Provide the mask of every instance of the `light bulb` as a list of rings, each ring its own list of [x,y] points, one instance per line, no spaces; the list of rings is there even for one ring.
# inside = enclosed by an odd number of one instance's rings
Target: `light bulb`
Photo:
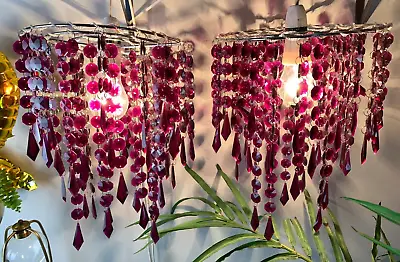
[[[107,77],[106,80],[111,83],[111,87],[109,91],[105,92],[98,93],[94,95],[89,95],[89,109],[92,111],[100,111],[101,107],[104,107],[107,117],[112,117],[118,119],[122,117],[126,114],[128,107],[129,103],[129,99],[124,88],[120,82],[118,78],[112,79]]]
[[[284,68],[283,73],[281,78],[282,80],[285,94],[284,95],[284,100],[288,99],[288,102],[293,100],[293,98],[297,97],[297,92],[299,88],[300,79],[298,77],[298,66],[294,64],[291,65],[284,65]]]

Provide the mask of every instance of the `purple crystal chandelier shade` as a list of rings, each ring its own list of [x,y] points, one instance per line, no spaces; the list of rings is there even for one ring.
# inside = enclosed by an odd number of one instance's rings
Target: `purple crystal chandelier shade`
[[[379,149],[379,132],[383,125],[383,104],[387,91],[386,83],[389,77],[388,66],[392,57],[388,49],[393,42],[393,35],[389,32],[390,24],[346,26],[342,25],[310,26],[307,32],[288,31],[283,28],[253,30],[222,34],[215,39],[211,54],[214,59],[211,68],[213,75],[211,83],[213,103],[212,114],[212,124],[215,130],[212,146],[217,153],[223,141],[233,135],[232,156],[236,164],[235,176],[238,181],[240,177],[238,166],[243,160],[249,174],[253,176],[251,183],[252,189],[250,197],[254,205],[251,226],[255,231],[260,225],[258,218],[260,202],[266,203],[262,206],[269,216],[265,229],[265,239],[271,239],[274,233],[271,217],[280,202],[284,207],[290,199],[296,200],[306,187],[306,176],[320,179],[319,185],[318,208],[314,229],[318,231],[322,224],[322,211],[327,208],[329,201],[329,178],[332,174],[334,165],[338,165],[346,177],[351,170],[350,151],[358,125],[358,111],[365,111],[366,121],[361,131],[364,135],[361,153],[361,164],[366,161],[368,143],[376,154]],[[366,88],[361,85],[362,72],[364,68],[365,43],[368,36],[372,36],[373,49],[371,53],[372,67],[370,73],[372,84]],[[367,109],[359,109],[360,99],[368,99]],[[283,188],[278,189],[275,184],[279,179],[283,181]],[[284,56],[293,58],[288,60]],[[288,74],[291,69],[294,73]]]
[[[113,232],[113,218],[110,206],[116,198],[123,205],[129,194],[129,186],[134,188],[132,207],[140,214],[140,226],[144,228],[151,226],[151,236],[155,243],[159,239],[156,223],[161,208],[165,206],[164,185],[170,176],[173,188],[176,183],[174,166],[180,157],[181,164],[186,165],[187,159],[195,159],[194,138],[194,104],[193,45],[152,31],[123,27],[76,24],[40,25],[22,30],[13,46],[14,51],[21,56],[14,65],[20,74],[19,87],[24,93],[21,98],[21,106],[28,111],[22,115],[22,122],[29,127],[27,155],[34,161],[40,153],[48,168],[54,167],[61,179],[61,193],[63,201],[71,203],[74,207],[70,217],[77,222],[73,245],[78,251],[84,242],[80,221],[91,216],[95,219],[101,214],[97,209],[99,203],[104,213],[104,223],[103,232],[109,239]],[[114,184],[113,177],[117,177],[118,184]]]

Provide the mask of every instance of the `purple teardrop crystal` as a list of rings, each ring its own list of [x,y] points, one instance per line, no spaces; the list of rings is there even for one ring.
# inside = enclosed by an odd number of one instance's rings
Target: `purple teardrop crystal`
[[[84,217],[87,219],[88,218],[90,213],[88,204],[87,199],[85,194],[83,202],[83,208],[82,206]]]
[[[180,156],[181,162],[183,166],[186,166],[187,161],[186,158],[186,153],[185,142],[183,138],[181,144]]]
[[[165,205],[165,198],[163,186],[162,180],[160,180],[159,185],[159,197],[158,202],[159,200],[159,205],[162,209]]]
[[[81,230],[80,225],[81,224],[77,223],[75,234],[73,242],[73,246],[79,251],[84,242],[83,236]]]
[[[252,227],[253,230],[255,231],[259,226],[259,221],[257,208],[255,205],[253,211],[251,221],[251,223],[250,223]]]
[[[224,120],[221,133],[222,136],[225,141],[227,140],[231,133],[231,128],[229,118],[228,112],[225,112]]]
[[[95,196],[92,196],[91,203],[92,211],[92,215],[94,219],[97,219],[97,211],[95,202],[94,197]]]
[[[179,127],[176,127],[173,132],[170,140],[169,147],[169,151],[171,155],[172,159],[175,159],[179,152],[179,148],[181,141],[181,136]]]
[[[65,177],[61,177],[61,193],[63,201],[66,202],[66,188],[64,178]]]
[[[307,170],[310,177],[312,179],[314,175],[316,169],[317,163],[316,154],[316,149],[314,145],[313,146],[311,150],[310,156],[308,164],[308,170]]]
[[[144,204],[142,204],[141,208],[141,212],[140,216],[139,225],[144,229],[146,229],[147,225],[149,221],[149,218],[147,210]]]
[[[361,155],[361,164],[364,164],[366,162],[367,154],[367,136],[365,133],[363,142],[362,146]]]
[[[137,193],[135,192],[134,194],[132,206],[135,210],[137,212],[139,212],[141,208],[141,204],[140,199]]]
[[[156,222],[153,220],[152,222],[150,235],[155,245],[159,240],[160,239],[159,234],[157,228]]]
[[[318,232],[322,225],[322,212],[321,208],[319,208],[317,213],[316,220],[315,225],[314,223],[313,229],[316,231],[314,232]]]
[[[290,190],[290,193],[294,201],[295,201],[300,194],[299,181],[298,176],[296,173],[293,178]]]
[[[104,221],[103,232],[107,238],[110,238],[113,232],[113,225],[112,227],[113,220],[112,216],[111,211],[108,207],[104,212],[105,214]]]
[[[189,141],[189,154],[192,161],[196,160],[195,159],[195,153],[194,144],[194,140],[192,136],[190,136]]]
[[[39,146],[38,145],[34,135],[32,129],[29,131],[28,140],[27,155],[31,160],[35,161],[40,150]]]
[[[289,196],[287,187],[287,183],[285,183],[283,188],[282,191],[280,199],[280,203],[281,202],[283,206],[285,206],[289,199]]]
[[[269,216],[268,219],[264,235],[267,240],[271,240],[272,237],[274,233],[274,229],[271,216]]]
[[[121,171],[120,175],[118,187],[117,192],[117,199],[121,202],[119,203],[124,204],[125,201],[128,195],[128,190],[124,177],[123,173]]]
[[[220,147],[221,147],[220,130],[219,126],[218,126],[215,131],[215,133],[213,141],[212,146],[215,152],[217,153]]]
[[[176,185],[175,170],[174,165],[172,165],[171,170],[171,181],[172,187],[173,189],[177,186]]]

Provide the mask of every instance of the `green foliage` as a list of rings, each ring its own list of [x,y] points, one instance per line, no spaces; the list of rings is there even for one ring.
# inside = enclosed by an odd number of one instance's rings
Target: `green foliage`
[[[218,175],[221,176],[233,195],[236,203],[224,200],[194,171],[188,167],[185,168],[190,175],[207,194],[209,198],[195,197],[185,198],[178,201],[172,207],[171,214],[164,215],[160,215],[157,225],[160,238],[162,238],[168,234],[183,230],[187,230],[201,228],[217,228],[240,229],[238,233],[223,239],[211,246],[199,255],[194,261],[199,262],[205,261],[213,255],[222,250],[229,248],[228,252],[216,259],[217,262],[221,262],[235,253],[244,250],[260,248],[270,248],[279,252],[261,261],[301,260],[311,262],[312,246],[315,246],[319,257],[318,261],[328,261],[328,259],[320,235],[316,233],[313,234],[312,240],[308,239],[303,226],[300,223],[297,218],[289,219],[284,220],[283,225],[286,237],[290,241],[291,245],[289,246],[281,242],[278,227],[273,218],[273,223],[275,230],[275,235],[271,240],[267,241],[262,233],[252,230],[250,224],[252,208],[248,204],[245,198],[237,187],[236,182],[230,179],[217,164]],[[324,217],[324,224],[329,236],[334,250],[337,261],[352,261],[336,218],[330,213],[330,220]],[[181,202],[192,201],[200,201],[205,204],[208,211],[200,210],[182,212],[178,212]],[[310,226],[315,220],[315,207],[308,192],[305,190],[305,200],[310,220]],[[150,227],[134,240],[146,240],[146,245],[137,252],[145,250],[151,244],[150,231]],[[175,225],[170,227],[164,226],[169,222],[175,222]],[[267,215],[259,216],[260,221],[264,221]],[[329,223],[331,219],[333,223],[333,230]],[[138,225],[138,221],[128,226]],[[302,248],[297,249],[297,242]],[[185,217],[186,221],[179,220]]]
[[[20,212],[22,202],[16,189],[15,188],[14,184],[9,178],[6,171],[4,170],[0,170],[0,200],[4,205],[6,207],[18,212]]]
[[[378,246],[379,246],[386,250],[385,256],[388,256],[390,262],[395,262],[394,255],[400,256],[400,249],[392,247],[386,235],[381,226],[382,217],[393,223],[400,226],[400,213],[397,212],[381,205],[382,203],[376,204],[366,201],[345,197],[345,199],[353,202],[360,205],[365,208],[371,211],[377,215],[376,222],[374,237],[372,237],[353,228],[358,234],[372,242],[373,246],[371,251],[372,261],[377,261],[379,257],[378,254]]]

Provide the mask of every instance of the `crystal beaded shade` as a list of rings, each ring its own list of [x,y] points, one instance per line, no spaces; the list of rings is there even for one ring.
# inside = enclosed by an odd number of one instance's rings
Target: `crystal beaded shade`
[[[163,185],[169,177],[174,188],[176,184],[174,166],[179,153],[181,164],[186,165],[186,153],[194,161],[194,106],[192,100],[194,96],[193,58],[191,54],[194,46],[163,34],[131,27],[88,24],[47,24],[23,29],[13,47],[16,53],[22,57],[14,63],[16,68],[22,76],[17,83],[23,92],[20,103],[28,111],[22,115],[22,122],[30,127],[27,154],[34,161],[40,152],[48,168],[54,167],[61,179],[62,198],[75,206],[70,215],[77,223],[73,244],[79,251],[84,241],[79,221],[92,215],[96,220],[98,212],[96,206],[98,201],[104,212],[104,234],[109,238],[113,231],[113,219],[110,207],[115,198],[124,205],[128,195],[128,183],[134,188],[132,207],[140,214],[140,226],[144,228],[150,225],[154,242],[158,241],[159,237],[155,223],[165,202]],[[114,184],[113,176],[118,176],[118,184]]]
[[[255,230],[259,225],[257,205],[265,198],[264,208],[269,217],[265,230],[265,237],[270,240],[274,233],[271,217],[280,202],[284,207],[291,197],[295,201],[306,186],[306,176],[319,177],[318,211],[314,227],[315,231],[319,230],[322,224],[322,210],[326,209],[329,202],[328,181],[333,171],[333,166],[337,163],[345,176],[351,171],[350,149],[354,142],[354,136],[358,126],[363,126],[361,131],[364,135],[361,153],[361,163],[365,162],[367,155],[367,148],[369,143],[374,153],[379,151],[379,131],[383,126],[383,102],[387,93],[386,83],[389,77],[388,65],[392,57],[388,49],[393,42],[393,35],[388,31],[392,24],[372,24],[368,25],[337,25],[309,26],[307,31],[290,31],[283,28],[268,28],[224,34],[219,35],[215,40],[211,52],[214,59],[211,69],[213,74],[212,84],[212,96],[213,100],[212,121],[215,131],[212,146],[217,153],[221,145],[221,138],[227,140],[229,136],[233,135],[232,156],[236,163],[236,180],[240,177],[238,166],[244,160],[248,172],[253,175],[251,199],[255,203],[251,224]],[[373,34],[373,50],[369,51],[372,61],[372,68],[369,75],[372,80],[371,86],[364,88],[361,84],[361,74],[364,67],[363,57],[366,52],[364,45],[369,32]],[[361,99],[366,99],[368,103],[367,108],[361,110],[366,116],[365,124],[358,123],[359,106]],[[294,57],[291,63],[285,65],[285,55]],[[276,183],[280,179],[284,183],[279,193]],[[262,187],[262,181],[266,182],[264,194],[259,193]],[[288,93],[292,93],[292,97],[287,99]]]

